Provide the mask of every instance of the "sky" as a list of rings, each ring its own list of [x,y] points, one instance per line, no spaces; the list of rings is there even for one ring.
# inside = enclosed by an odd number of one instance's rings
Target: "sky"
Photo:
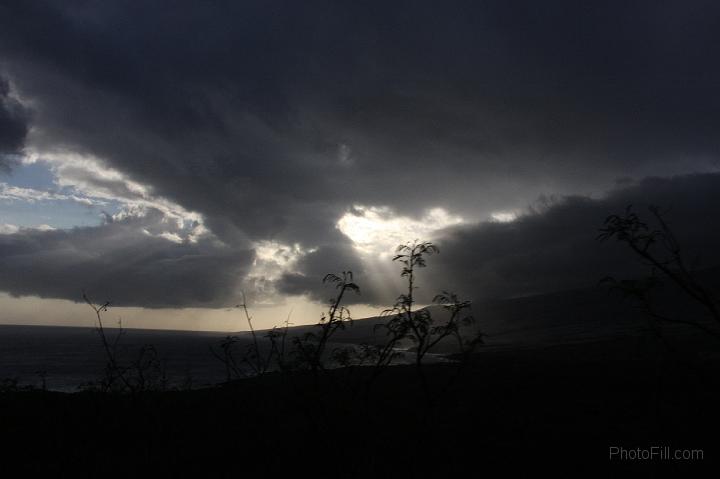
[[[261,328],[283,323],[290,311],[295,324],[315,322],[333,290],[321,282],[326,273],[353,270],[362,294],[348,298],[355,317],[378,314],[403,291],[398,266],[391,261],[395,245],[418,239],[434,241],[441,250],[419,275],[419,301],[428,303],[436,292],[449,289],[477,302],[591,286],[607,275],[638,275],[644,270],[622,246],[594,240],[605,217],[631,204],[642,213],[649,204],[660,205],[699,267],[716,267],[720,194],[720,5],[711,1],[317,1],[64,1],[0,1],[0,323],[92,325],[92,312],[80,301],[83,290],[98,302],[111,301],[114,314],[130,327],[227,330],[244,329],[235,309],[244,292]]]

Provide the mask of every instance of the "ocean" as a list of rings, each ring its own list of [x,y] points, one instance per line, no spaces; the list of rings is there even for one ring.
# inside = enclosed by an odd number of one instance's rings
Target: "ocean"
[[[612,348],[612,344],[639,339],[653,345],[659,341],[649,324],[648,317],[631,304],[617,299],[598,289],[577,291],[481,303],[473,308],[477,327],[486,334],[485,343],[477,352],[482,352],[542,348],[565,344],[604,341]],[[99,381],[103,376],[106,359],[97,330],[89,327],[18,326],[0,325],[0,380],[17,379],[19,385],[42,387],[44,382],[47,389],[71,392],[76,391],[85,384]],[[126,329],[119,343],[120,361],[125,364],[134,359],[143,345],[153,345],[164,364],[169,387],[203,387],[220,383],[226,379],[225,365],[211,353],[211,347],[219,350],[220,343],[229,333]],[[362,344],[383,344],[385,340],[382,330],[376,331],[376,325],[386,319],[373,318],[357,321],[334,336],[328,350]],[[698,329],[681,325],[667,325],[663,327],[664,335],[681,345],[685,342],[697,351],[716,351],[716,344],[706,344],[708,335]],[[688,319],[700,316],[695,305],[675,301],[669,294],[670,301],[662,307],[669,315]],[[232,333],[240,338],[235,349],[239,358],[251,341],[250,333]],[[452,353],[440,344],[435,354],[427,357],[427,362],[444,361],[442,353]],[[303,334],[312,330],[313,326],[299,326],[291,329],[290,336]],[[411,354],[395,362],[401,364],[412,360]],[[117,330],[107,328],[108,336],[112,338]],[[440,318],[442,311],[435,308],[433,314]]]
[[[99,381],[103,375],[106,358],[98,332],[93,328],[81,327],[25,326],[0,325],[0,381],[7,379],[18,381],[19,386],[29,386],[42,387],[44,382],[47,389],[69,392],[76,391],[85,384]],[[215,384],[225,379],[224,365],[209,352],[211,347],[217,347],[227,333],[154,330],[125,329],[118,345],[120,360],[126,362],[133,360],[143,345],[153,345],[164,364],[169,387],[187,386],[200,387]],[[118,330],[108,328],[105,333],[113,339]],[[240,333],[242,340],[249,344],[249,338]],[[238,352],[245,346],[242,342],[238,346]]]

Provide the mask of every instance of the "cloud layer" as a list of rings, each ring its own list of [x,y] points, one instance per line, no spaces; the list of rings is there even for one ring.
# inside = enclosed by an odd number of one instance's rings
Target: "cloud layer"
[[[428,303],[435,294],[443,290],[454,291],[469,299],[478,300],[513,297],[595,286],[607,275],[620,279],[644,276],[651,272],[627,246],[614,241],[600,242],[597,237],[606,217],[612,214],[622,214],[628,205],[654,228],[658,228],[647,208],[653,205],[660,207],[683,248],[683,254],[692,267],[700,269],[720,266],[720,231],[713,226],[720,214],[720,174],[703,174],[663,178],[648,178],[638,183],[616,188],[603,198],[595,199],[582,196],[559,197],[538,202],[512,222],[487,222],[451,227],[436,233],[434,243],[440,247],[441,253],[427,259],[428,267],[418,271],[419,301]],[[303,292],[323,301],[329,292],[318,282],[324,273],[344,269],[354,269],[363,291],[362,296],[348,299],[352,301],[388,305],[403,291],[401,281],[391,282],[393,288],[388,289],[386,279],[372,275],[365,264],[359,263],[352,251],[334,250],[322,255],[320,250],[304,258],[303,269],[308,276],[288,275],[281,281],[281,290],[288,292]],[[388,257],[383,274],[399,276],[400,265],[391,266]]]
[[[624,213],[626,207],[632,205],[633,210],[653,228],[659,227],[647,208],[654,205],[660,208],[683,248],[684,257],[692,267],[701,269],[720,266],[720,231],[713,226],[720,213],[720,174],[708,174],[665,178],[648,178],[632,186],[616,189],[602,199],[573,196],[559,199],[510,223],[487,223],[448,231],[440,241],[444,249],[437,266],[440,271],[431,276],[433,285],[451,288],[477,299],[516,296],[594,286],[607,275],[620,279],[650,275],[650,269],[625,245],[615,241],[601,242],[596,239],[607,215]]]
[[[243,258],[231,260],[210,241],[180,244],[147,235],[133,222],[62,232],[24,232],[2,237],[1,255],[10,269],[3,288],[18,294],[34,293],[76,297],[56,281],[61,270],[86,278],[97,264],[76,252],[91,249],[122,279],[145,278],[118,295],[133,304],[213,302],[209,287],[217,287],[217,303],[229,288],[213,281],[196,293],[182,279],[209,278],[214,268],[230,276],[247,270],[254,244],[270,241],[310,250],[278,286],[285,293],[313,291],[306,278],[340,268],[366,270],[348,238],[337,231],[336,222],[356,205],[389,209],[415,219],[435,207],[477,223],[499,211],[522,209],[542,195],[571,196],[544,212],[512,223],[459,227],[447,233],[442,282],[462,286],[466,280],[485,295],[521,294],[538,290],[526,269],[547,271],[558,284],[580,277],[563,271],[577,263],[560,257],[569,235],[592,235],[599,217],[620,204],[590,201],[613,186],[616,179],[717,171],[720,145],[720,65],[715,59],[720,43],[717,2],[588,2],[474,1],[442,2],[249,1],[241,2],[51,2],[37,1],[0,3],[0,74],[9,81],[0,81],[0,168],[9,170],[13,156],[24,151],[51,162],[61,186],[73,186],[101,198],[143,203],[150,209],[173,204],[200,217],[213,238]],[[22,268],[43,255],[51,255],[49,266],[21,276]],[[22,261],[9,255],[19,244],[32,246]],[[165,267],[172,286],[151,286]],[[118,257],[123,241],[131,245]],[[386,298],[368,291],[368,298]]]
[[[28,130],[28,113],[24,107],[15,99],[10,94],[10,85],[6,78],[0,75],[0,173],[10,171],[11,167],[17,162],[17,158],[21,153]]]
[[[0,289],[15,295],[35,295],[43,297],[80,300],[83,290],[97,301],[111,301],[114,305],[155,307],[188,306],[226,307],[238,299],[238,283],[249,271],[254,255],[252,250],[226,246],[207,236],[195,241],[187,241],[188,232],[164,221],[164,215],[156,210],[150,210],[141,216],[130,216],[114,220],[100,227],[77,228],[69,230],[55,230],[21,229],[13,234],[0,234]]]

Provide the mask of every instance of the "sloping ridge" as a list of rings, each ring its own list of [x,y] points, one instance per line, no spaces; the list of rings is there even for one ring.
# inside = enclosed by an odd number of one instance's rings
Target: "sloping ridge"
[[[477,302],[473,304],[472,313],[475,319],[475,327],[485,334],[485,349],[540,347],[646,334],[650,333],[650,318],[643,311],[637,302],[606,286],[598,286],[590,288],[564,291],[518,298]],[[699,319],[714,327],[701,306],[689,299],[669,280],[663,280],[653,297],[653,305],[669,316],[681,319]],[[354,321],[333,337],[333,343],[372,344],[382,343],[385,338],[382,328],[378,326],[386,322],[387,318],[379,316]],[[720,267],[699,271],[696,276],[710,291],[717,293],[720,289]],[[439,322],[448,316],[441,306],[428,306],[431,313]],[[299,326],[290,328],[290,335],[300,335],[314,330],[317,326]],[[667,328],[678,334],[694,334],[693,328],[672,325]],[[453,346],[448,342],[436,352],[452,352]],[[468,336],[477,330],[468,331]]]

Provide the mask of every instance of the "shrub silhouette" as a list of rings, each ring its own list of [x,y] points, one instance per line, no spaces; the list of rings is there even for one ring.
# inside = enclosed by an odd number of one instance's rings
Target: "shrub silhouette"
[[[211,345],[209,349],[212,355],[224,365],[226,382],[228,383],[235,379],[249,377],[239,365],[235,357],[235,346],[241,339],[235,335],[229,335],[219,342],[219,346],[220,352],[216,351]]]
[[[209,347],[211,352],[225,366],[226,382],[237,379],[263,375],[271,369],[274,357],[279,351],[272,347],[266,353],[262,350],[258,336],[252,322],[252,317],[249,311],[246,297],[243,291],[242,296],[243,301],[234,307],[243,311],[251,337],[251,344],[248,344],[243,355],[239,360],[235,356],[235,350],[237,343],[241,342],[241,338],[235,335],[228,335],[219,344],[220,352],[216,351],[213,347]],[[249,368],[248,372],[240,365],[245,365]]]
[[[402,264],[401,277],[407,280],[407,292],[400,294],[393,307],[383,311],[383,316],[390,318],[386,323],[377,325],[375,329],[383,329],[386,333],[386,342],[373,350],[373,355],[375,367],[368,386],[385,370],[400,353],[397,348],[403,343],[409,341],[413,346],[410,350],[414,355],[414,364],[427,400],[431,403],[431,391],[423,369],[423,361],[427,354],[442,341],[451,337],[456,339],[463,364],[476,346],[482,342],[482,336],[479,332],[474,339],[466,340],[461,333],[461,328],[475,324],[471,312],[471,302],[460,300],[455,293],[444,291],[434,297],[433,303],[440,305],[448,312],[449,318],[444,322],[437,322],[428,308],[414,310],[417,269],[427,267],[426,257],[439,253],[439,248],[431,242],[420,242],[416,240],[398,246],[392,261]]]
[[[291,373],[298,371],[310,371],[316,379],[321,372],[340,367],[351,371],[360,366],[371,366],[365,390],[369,392],[371,383],[403,352],[400,348],[409,343],[412,347],[407,352],[413,355],[413,363],[418,372],[423,387],[429,398],[430,392],[422,367],[424,360],[438,344],[447,339],[454,339],[463,360],[481,343],[481,335],[467,339],[462,330],[474,324],[470,302],[462,300],[454,293],[444,291],[434,297],[433,302],[447,311],[447,318],[438,322],[427,308],[415,309],[418,269],[427,267],[426,257],[439,253],[438,247],[430,242],[415,241],[397,246],[393,261],[402,264],[400,276],[407,281],[407,290],[399,295],[393,307],[383,311],[381,315],[388,320],[375,326],[375,331],[382,329],[386,334],[382,343],[371,345],[365,344],[328,349],[333,336],[353,323],[350,311],[343,303],[349,292],[360,294],[360,288],[354,280],[352,271],[324,275],[323,283],[334,286],[336,291],[315,329],[302,335],[289,338],[290,324],[289,314],[283,327],[275,327],[263,334],[264,344],[254,326],[246,296],[242,293],[242,302],[234,306],[242,311],[251,337],[242,354],[238,349],[243,339],[236,335],[228,335],[215,347],[210,347],[211,354],[224,365],[226,383],[239,379],[260,376],[272,371]],[[107,312],[110,303],[94,304],[84,292],[82,297],[93,310],[97,321],[96,327],[106,358],[105,370],[99,389],[106,392],[136,392],[153,389],[164,389],[167,384],[163,364],[155,347],[151,345],[141,347],[136,358],[129,362],[123,362],[120,357],[119,344],[124,333],[121,322],[114,337],[110,338],[105,328],[103,313]],[[331,382],[336,383],[339,376],[335,375]]]
[[[401,333],[402,337],[409,339],[415,344],[415,363],[419,366],[428,349],[428,343],[431,329],[432,319],[430,312],[426,309],[414,311],[413,307],[415,302],[414,293],[417,288],[415,284],[416,269],[426,267],[425,256],[439,253],[439,249],[429,241],[420,243],[416,242],[399,245],[396,250],[396,254],[392,260],[402,264],[401,276],[407,280],[407,292],[399,295],[396,304],[390,309],[386,310],[384,314],[392,316],[387,325],[389,330],[394,330]]]
[[[709,289],[698,281],[688,264],[678,240],[658,207],[650,205],[649,212],[659,227],[653,229],[635,213],[630,204],[622,215],[615,214],[607,217],[597,239],[604,241],[615,239],[625,244],[651,268],[651,277],[641,280],[626,280],[618,281],[612,277],[603,278],[603,281],[622,291],[625,295],[638,299],[651,318],[660,323],[673,323],[689,325],[702,330],[720,339],[719,333],[697,320],[672,318],[658,311],[650,300],[650,292],[661,283],[659,275],[669,280],[674,284],[688,297],[706,311],[716,324],[720,324],[720,308],[717,300]]]
[[[337,290],[336,296],[329,300],[328,312],[323,313],[317,325],[319,332],[311,331],[299,337],[293,337],[291,343],[292,349],[288,347],[288,335],[290,324],[290,314],[282,327],[274,327],[263,336],[269,342],[267,348],[262,348],[258,334],[253,326],[246,299],[243,292],[243,303],[235,306],[243,310],[252,340],[241,357],[236,357],[236,346],[241,340],[240,336],[227,335],[220,343],[218,351],[211,347],[211,352],[225,367],[226,382],[236,379],[259,376],[276,369],[285,372],[296,370],[310,370],[315,374],[324,369],[328,342],[338,330],[343,330],[352,320],[349,310],[341,304],[345,295],[349,290],[359,294],[360,290],[357,284],[353,282],[353,275],[351,271],[343,271],[341,275],[327,274],[323,279],[323,283],[334,284]],[[250,368],[247,373],[243,366]],[[336,350],[331,356],[335,357]]]
[[[352,322],[350,311],[341,303],[345,295],[349,290],[359,295],[360,291],[359,286],[353,282],[353,275],[351,271],[343,271],[341,275],[327,274],[323,279],[323,283],[330,283],[335,284],[337,291],[336,297],[330,299],[327,313],[323,313],[320,321],[316,326],[320,329],[319,333],[309,332],[299,338],[293,338],[293,342],[296,348],[296,352],[301,366],[309,369],[315,373],[324,368],[324,358],[329,340],[339,330],[345,329],[346,325]]]
[[[291,363],[287,360],[288,356],[287,337],[291,323],[290,322],[291,311],[288,315],[282,327],[275,326],[264,335],[270,343],[270,354],[275,358],[275,362],[278,368],[282,372],[287,372],[291,367]]]
[[[151,390],[165,390],[167,386],[167,380],[164,363],[153,345],[144,345],[139,349],[136,358],[126,363],[121,360],[119,347],[121,338],[124,334],[121,321],[118,321],[118,330],[113,340],[108,337],[103,321],[102,314],[107,311],[110,305],[109,301],[101,305],[94,304],[84,291],[82,296],[85,301],[93,310],[96,316],[96,330],[100,338],[106,358],[106,363],[103,376],[100,382],[100,391],[105,392],[128,392],[133,394]]]

